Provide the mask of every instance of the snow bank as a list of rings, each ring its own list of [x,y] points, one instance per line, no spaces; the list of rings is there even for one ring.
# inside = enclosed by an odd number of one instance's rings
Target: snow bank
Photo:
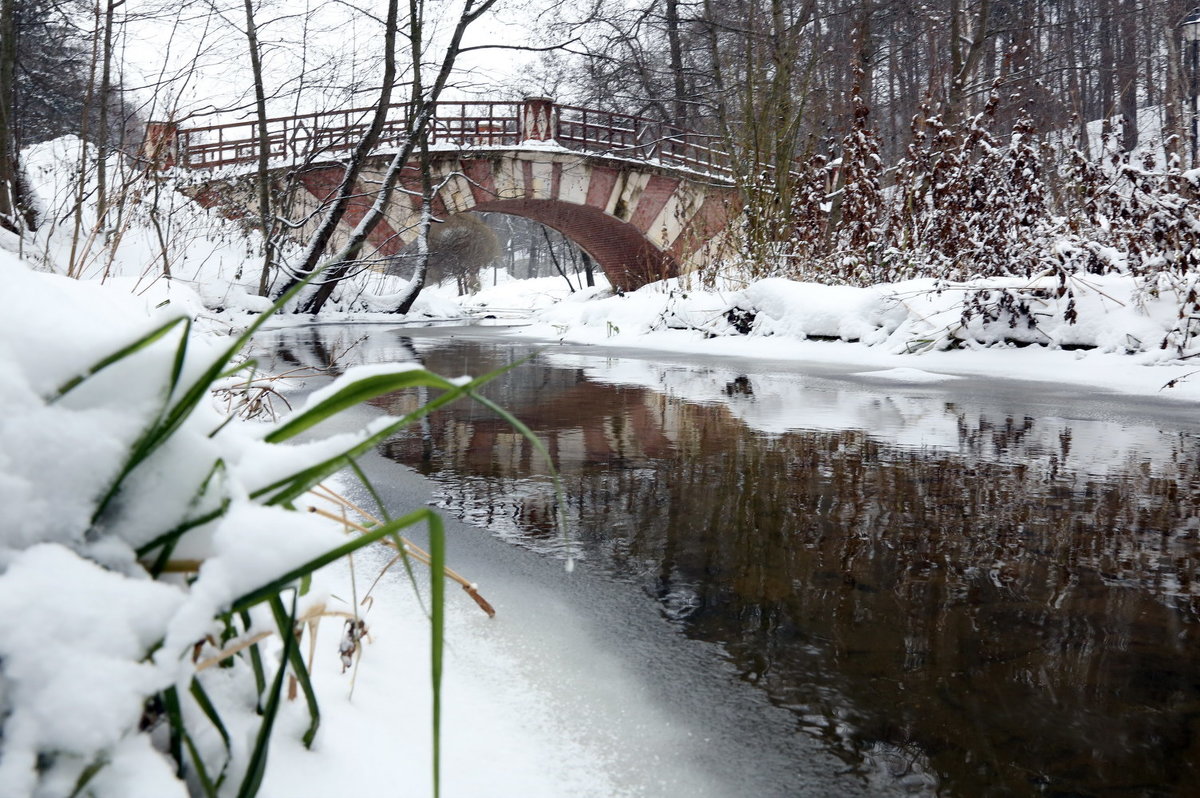
[[[212,343],[193,339],[184,361],[177,363],[178,344],[188,328],[173,321],[174,307],[146,308],[147,300],[92,283],[34,273],[10,255],[0,251],[0,278],[9,288],[9,306],[0,317],[0,626],[0,694],[4,712],[0,769],[0,795],[69,794],[80,779],[104,774],[88,785],[96,795],[125,796],[149,789],[156,795],[186,794],[169,764],[147,765],[155,759],[145,728],[164,724],[160,711],[147,710],[147,701],[173,685],[185,696],[194,672],[194,653],[222,635],[217,618],[237,598],[344,542],[340,532],[315,518],[251,503],[246,486],[261,471],[264,448],[253,425],[232,424],[213,436],[224,420],[206,400],[186,417],[165,442],[135,466],[130,458],[147,433],[221,351]],[[192,581],[150,580],[144,562],[156,539],[185,523],[194,526],[170,557],[204,562]],[[157,328],[167,332],[67,389],[73,378]],[[232,750],[231,774],[246,766],[244,746]],[[291,470],[302,460],[292,449]],[[178,386],[172,389],[171,374],[178,368]]]
[[[809,336],[835,338],[872,344],[880,343],[903,322],[907,315],[900,304],[892,299],[886,289],[878,288],[861,289],[848,286],[832,286],[774,278],[755,282],[734,299],[733,310],[756,317],[751,332],[762,336],[781,335],[803,339]]]
[[[611,293],[607,279],[597,270],[594,281],[597,285],[590,287],[573,282],[569,285],[563,277],[552,277],[528,279],[514,279],[505,271],[495,274],[495,285],[484,286],[475,294],[459,299],[463,308],[477,313],[502,313],[515,311],[523,314],[529,311],[546,309],[562,301],[573,301]]]
[[[1175,327],[1183,286],[1147,284],[1131,275],[1069,277],[1063,294],[1056,279],[989,278],[954,285],[929,279],[859,288],[770,278],[755,282],[742,291],[722,293],[686,290],[675,280],[652,284],[625,296],[577,295],[536,315],[540,334],[553,330],[560,339],[595,343],[601,335],[610,342],[624,344],[634,337],[666,330],[690,330],[705,337],[732,336],[837,339],[901,353],[979,344],[1040,344],[1052,347],[1073,346],[1112,351],[1146,351],[1157,348]],[[1168,352],[1164,357],[1188,356],[1200,350],[1200,340],[1192,340],[1185,351]],[[1011,311],[1001,297],[1008,294],[1024,306]]]
[[[876,369],[904,369],[925,371],[922,381],[940,380],[954,373],[1069,382],[1146,395],[1162,393],[1163,386],[1200,369],[1193,360],[1200,351],[1200,320],[1192,320],[1191,335],[1180,334],[1189,322],[1178,313],[1189,286],[1162,275],[1151,280],[1124,275],[1076,275],[1061,282],[1056,278],[994,278],[954,284],[926,279],[861,288],[769,279],[758,281],[739,291],[697,291],[675,280],[652,284],[624,296],[576,295],[535,314],[532,324],[510,334],[575,343],[827,363]],[[1195,398],[1195,379],[1162,395],[1174,398]]]

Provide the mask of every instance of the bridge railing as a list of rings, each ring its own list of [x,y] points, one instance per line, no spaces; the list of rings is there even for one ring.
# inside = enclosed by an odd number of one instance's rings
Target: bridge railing
[[[569,148],[655,161],[721,175],[730,175],[731,161],[729,154],[717,146],[717,137],[706,135],[676,127],[649,118],[572,106],[556,106],[558,112],[556,140]]]
[[[464,149],[513,147],[530,140],[549,141],[569,149],[640,160],[647,160],[727,177],[731,172],[729,155],[717,146],[714,137],[676,128],[649,118],[557,104],[546,98],[527,98],[521,102],[473,101],[445,101],[437,103],[430,129],[430,143]],[[354,148],[368,129],[375,109],[367,107],[272,118],[267,123],[267,158],[294,162],[326,156],[337,157]],[[179,130],[169,123],[151,123],[146,140],[154,142],[155,156],[161,163],[197,169],[256,162],[259,153],[258,124],[253,120]],[[379,144],[380,150],[400,145],[408,134],[407,107],[401,103],[389,106]]]

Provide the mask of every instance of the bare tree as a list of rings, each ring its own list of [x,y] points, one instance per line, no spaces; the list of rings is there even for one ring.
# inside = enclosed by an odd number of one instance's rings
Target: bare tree
[[[342,178],[331,207],[324,215],[289,285],[320,268],[323,272],[320,284],[298,307],[304,312],[317,313],[331,297],[337,283],[352,273],[357,258],[369,235],[382,219],[396,188],[401,172],[416,152],[421,154],[419,164],[422,186],[422,209],[418,239],[426,242],[432,218],[433,182],[427,148],[427,135],[437,102],[450,79],[466,30],[493,6],[497,0],[464,0],[432,80],[426,83],[424,79],[425,18],[426,0],[410,0],[407,18],[403,34],[407,39],[412,61],[404,136],[399,149],[392,158],[374,195],[373,203],[337,251],[325,257],[325,251],[357,190],[357,181],[369,155],[377,146],[392,98],[392,88],[397,79],[396,42],[400,32],[397,0],[390,0],[386,19],[383,81],[373,120],[346,162]],[[427,258],[423,256],[416,273],[397,305],[396,313],[408,313],[424,283]]]
[[[0,226],[13,231],[19,230],[20,180],[16,133],[16,97],[15,74],[17,61],[16,14],[16,0],[0,0]]]

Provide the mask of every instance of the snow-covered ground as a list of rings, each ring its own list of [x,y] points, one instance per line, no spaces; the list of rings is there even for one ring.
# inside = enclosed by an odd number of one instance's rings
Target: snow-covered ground
[[[87,776],[88,795],[157,798],[201,791],[193,769],[188,786],[178,780],[168,759],[165,720],[144,702],[174,684],[179,690],[198,751],[215,769],[227,757],[216,729],[187,698],[190,679],[216,651],[219,610],[248,589],[342,542],[339,526],[312,516],[263,506],[247,494],[303,460],[379,426],[381,412],[363,407],[320,428],[318,440],[285,448],[262,441],[271,424],[224,420],[216,405],[203,401],[164,448],[131,476],[114,510],[92,521],[96,503],[148,421],[157,416],[178,349],[170,335],[110,365],[56,399],[70,378],[181,311],[205,313],[198,297],[181,290],[165,306],[160,295],[33,271],[9,253],[0,250],[0,273],[12,305],[0,319],[0,602],[0,704],[5,722],[0,761],[0,796],[67,795]],[[481,591],[502,610],[490,620],[458,590],[449,591],[442,728],[443,796],[729,796],[737,790],[715,766],[737,742],[728,718],[719,729],[655,701],[642,673],[587,616],[518,573],[482,582]],[[341,618],[325,618],[315,639],[312,679],[321,702],[322,725],[311,751],[300,743],[310,718],[302,698],[284,703],[275,728],[260,795],[286,797],[431,795],[430,645],[427,576],[419,571],[415,588],[402,576],[385,579],[362,612],[371,634],[356,672],[344,673],[340,656]],[[208,499],[191,491],[216,459],[224,461],[223,492],[232,503],[226,516],[185,538],[171,558],[204,560],[194,579],[148,579],[134,551]],[[253,682],[245,665],[203,670],[202,681],[230,736],[227,792],[239,783],[257,732]],[[366,550],[320,572],[298,608],[350,613],[389,555]],[[229,338],[216,327],[192,341],[179,381],[186,385]],[[616,620],[627,633],[657,617],[651,606],[636,605]],[[721,697],[716,698],[771,715],[760,696]],[[698,654],[679,640],[668,673]],[[840,768],[814,749],[803,756],[831,775]],[[418,493],[401,497],[412,508],[428,500]],[[270,629],[270,621],[256,617],[254,629]],[[310,406],[329,392],[309,395]]]

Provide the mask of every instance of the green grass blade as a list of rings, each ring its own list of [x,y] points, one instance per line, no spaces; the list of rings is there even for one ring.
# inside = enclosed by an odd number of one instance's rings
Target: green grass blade
[[[70,795],[69,798],[75,798],[83,793],[84,790],[94,777],[105,767],[109,764],[109,761],[103,752],[90,763],[82,770]]]
[[[380,526],[363,535],[352,539],[341,546],[332,549],[236,599],[230,608],[230,612],[242,612],[274,595],[305,575],[312,573],[330,563],[381,539],[422,521],[429,523],[440,523],[440,519],[429,508],[420,508]]]
[[[184,772],[184,765],[181,740],[184,732],[184,728],[181,709],[176,688],[173,686],[166,689],[163,693],[163,706],[168,718],[170,731],[169,751],[172,758],[177,764],[176,775],[182,779]]]
[[[163,440],[175,431],[209,392],[212,386],[227,370],[227,366],[269,318],[281,309],[321,273],[322,269],[318,268],[287,291],[237,337],[190,386],[179,400],[166,414],[162,428]],[[161,444],[161,439],[154,447]]]
[[[232,501],[229,497],[225,497],[218,508],[203,515],[187,520],[165,533],[161,534],[137,549],[138,557],[144,557],[156,548],[163,548],[150,569],[151,575],[157,578],[161,573],[180,538],[190,530],[221,518],[227,513]]]
[[[257,358],[247,358],[247,359],[233,364],[227,369],[219,374],[217,379],[222,380],[231,377],[248,368],[253,370],[257,370],[258,362]]]
[[[257,711],[262,712],[262,696],[266,688],[265,672],[258,644],[257,643],[249,647],[249,654],[256,685],[257,703]],[[249,633],[252,627],[252,622],[248,612],[244,611],[239,614],[245,632]]]
[[[352,407],[366,402],[379,396],[412,387],[427,387],[453,391],[458,386],[446,379],[423,369],[410,369],[396,373],[365,377],[352,382],[314,406],[291,416],[287,421],[263,438],[267,443],[279,443],[301,433],[315,425]]]
[[[230,737],[218,712],[198,679],[194,677],[189,692],[203,713],[215,727],[223,741],[226,753],[229,754],[231,745]]]
[[[245,775],[237,793],[238,798],[252,798],[259,791],[265,771],[271,733],[279,709],[283,685],[291,650],[296,646],[295,636],[289,632],[294,623],[296,611],[296,600],[293,595],[292,610],[287,622],[288,633],[282,634],[283,652],[277,672],[274,678]]]
[[[339,454],[317,464],[251,492],[251,498],[259,498],[273,491],[278,491],[263,502],[268,505],[282,505],[292,501],[318,483],[345,467],[349,462],[374,448],[377,444],[438,408],[460,398],[466,394],[466,387],[458,387],[437,397],[422,407],[407,414]]]
[[[176,325],[182,323],[190,326],[190,320],[182,316],[173,319],[157,327],[131,343],[103,358],[83,373],[70,379],[59,387],[49,402],[55,402],[92,376],[106,368],[144,349],[163,337]]]
[[[162,431],[163,418],[167,413],[183,367],[190,337],[192,324],[190,319],[184,319],[184,328],[173,359],[171,372],[163,398],[163,405],[153,421],[141,434],[130,450],[130,454],[124,465],[98,503],[91,520],[94,525],[120,490],[127,476],[168,438],[171,433]]]
[[[430,613],[427,609],[416,579],[411,559],[401,536],[394,533],[391,537],[422,613],[426,618],[430,618]],[[351,461],[350,466],[364,487],[368,491],[376,505],[378,511],[385,523],[392,520],[386,505],[370,480],[356,461]],[[382,576],[382,572],[376,579],[376,584]]]
[[[475,389],[518,366],[526,359],[490,372],[462,385],[454,385],[442,394],[343,452],[315,465],[251,492],[251,498],[258,498],[277,490],[264,503],[270,505],[285,505],[304,493],[316,484],[347,465],[352,461],[401,429],[426,416],[441,407],[469,394]]]
[[[137,557],[143,558],[160,546],[162,550],[150,570],[152,576],[159,576],[179,539],[190,530],[224,516],[231,505],[232,499],[228,496],[223,498],[219,506],[213,510],[200,516],[190,518],[186,517],[200,502],[207,493],[215,478],[226,473],[227,466],[223,458],[218,458],[195,491],[186,508],[184,520],[170,530],[162,533],[136,549]]]
[[[385,522],[391,520],[389,512],[381,497],[375,488],[372,482],[366,475],[356,460],[350,462],[350,467],[353,471],[363,486],[368,492],[372,499],[380,516]]]
[[[167,398],[168,402],[173,395],[182,374],[191,337],[191,322],[189,318],[184,331],[177,346],[168,385]]]
[[[440,763],[441,689],[443,670],[444,635],[445,573],[445,543],[444,528],[440,517],[431,513],[429,524],[429,538],[431,601],[431,651],[432,711],[432,773],[434,798],[440,796]]]
[[[201,787],[206,798],[218,798],[217,786],[212,780],[207,771],[190,735],[184,732],[183,741],[187,749]]]
[[[177,354],[171,377],[167,406],[156,422],[143,434],[133,449],[131,456],[97,506],[91,520],[95,524],[119,491],[126,477],[170,438],[209,393],[213,385],[229,369],[228,365],[264,323],[319,274],[322,269],[317,269],[290,289],[240,334],[230,346],[223,350],[187,389],[175,404],[170,404],[182,367],[182,360],[186,350],[186,339]],[[185,319],[185,339],[190,336],[191,319]]]
[[[227,769],[231,759],[231,741],[230,736],[219,713],[198,678],[193,677],[189,692],[203,713],[213,725],[222,739],[225,752],[225,760],[215,781],[208,781],[213,785],[213,789],[208,794],[214,797],[224,781]],[[185,739],[195,758],[195,753],[192,747],[190,734]],[[202,779],[207,779],[207,773],[202,773]]]
[[[290,660],[293,670],[293,674],[299,683],[304,694],[310,717],[310,724],[302,738],[306,747],[310,749],[320,724],[320,714],[319,707],[306,665],[298,645],[294,646],[291,651]],[[289,621],[282,604],[277,595],[270,598],[270,607],[280,628],[280,634],[294,634],[294,630],[289,626],[282,626]]]

